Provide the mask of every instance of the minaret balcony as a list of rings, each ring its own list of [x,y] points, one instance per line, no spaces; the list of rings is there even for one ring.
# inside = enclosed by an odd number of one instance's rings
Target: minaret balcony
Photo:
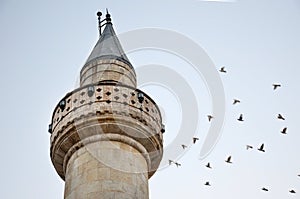
[[[54,110],[51,125],[51,147],[50,151],[53,163],[60,176],[64,179],[65,173],[64,165],[66,165],[72,153],[83,145],[83,140],[99,135],[111,134],[115,134],[129,137],[144,146],[150,159],[148,163],[149,171],[149,177],[153,175],[157,168],[162,157],[163,138],[162,133],[163,128],[161,115],[157,104],[145,93],[140,90],[130,86],[113,83],[102,82],[95,84],[89,84],[74,90],[66,95],[58,104]]]

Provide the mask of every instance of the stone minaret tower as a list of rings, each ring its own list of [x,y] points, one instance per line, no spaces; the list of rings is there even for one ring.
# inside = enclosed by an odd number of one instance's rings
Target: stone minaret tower
[[[148,199],[148,180],[156,171],[161,161],[163,152],[162,135],[164,128],[158,106],[146,93],[136,88],[136,75],[133,67],[125,54],[115,33],[111,21],[110,14],[106,13],[106,19],[100,20],[101,12],[98,12],[100,38],[89,56],[80,73],[80,87],[68,93],[59,102],[54,110],[49,130],[51,134],[51,143],[50,154],[52,162],[58,174],[65,182],[64,199],[109,199],[113,198],[120,199]],[[104,27],[103,33],[100,27]]]

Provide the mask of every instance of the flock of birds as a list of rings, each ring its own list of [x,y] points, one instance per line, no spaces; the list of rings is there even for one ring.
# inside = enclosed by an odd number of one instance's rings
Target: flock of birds
[[[259,151],[263,153],[265,152],[265,146],[263,142],[257,149]],[[182,166],[181,165],[181,164],[173,160],[169,160],[169,165],[174,164],[178,167]],[[226,163],[228,164],[232,164],[232,157],[230,154],[225,160]],[[281,84],[274,83],[273,85],[272,83],[273,90],[276,90],[281,87]],[[238,118],[237,117],[237,121],[242,122],[244,121],[243,114],[240,114]],[[233,99],[233,103],[231,104],[235,105],[242,102],[238,99]],[[225,67],[221,67],[219,70],[220,73],[227,73]],[[278,114],[277,117],[278,120],[285,120],[285,118],[280,114]],[[281,131],[282,134],[287,134],[287,127],[284,127]],[[196,143],[199,139],[200,138],[194,137],[192,139],[193,144],[197,144]],[[209,123],[210,122],[212,121],[214,117],[211,115],[207,115]],[[250,150],[254,148],[252,145],[246,145],[246,150]],[[212,169],[211,163],[209,162],[204,166],[207,167],[208,169]],[[260,189],[265,192],[269,192],[269,188],[263,187]],[[292,194],[296,194],[296,192],[293,188],[288,191]],[[211,185],[209,181],[207,181],[203,184],[206,186],[211,186]],[[187,147],[187,145],[183,144],[181,146],[184,151]],[[300,174],[297,176],[300,177]]]

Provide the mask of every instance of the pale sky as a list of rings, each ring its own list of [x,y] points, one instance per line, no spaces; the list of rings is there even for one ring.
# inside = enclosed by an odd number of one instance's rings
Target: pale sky
[[[2,111],[0,132],[2,136],[0,148],[2,160],[0,173],[1,179],[1,198],[48,199],[63,198],[64,184],[55,171],[50,159],[50,135],[47,131],[54,107],[66,93],[76,88],[79,72],[90,52],[96,43],[98,36],[96,11],[108,8],[112,16],[115,31],[119,34],[134,30],[152,27],[173,31],[185,36],[199,45],[206,53],[214,64],[216,72],[222,66],[226,66],[227,74],[220,74],[225,94],[225,120],[221,136],[213,151],[203,160],[199,160],[199,154],[210,125],[206,116],[212,113],[213,108],[209,90],[202,78],[196,75],[187,63],[174,54],[157,50],[143,50],[127,55],[138,72],[138,80],[145,75],[141,69],[144,65],[151,64],[164,65],[181,75],[193,91],[198,105],[198,126],[195,132],[185,132],[201,138],[195,145],[182,141],[190,147],[175,160],[181,163],[181,167],[163,165],[149,181],[150,199],[169,198],[189,198],[272,199],[300,198],[300,158],[298,158],[300,150],[299,104],[300,42],[300,0],[239,0],[227,2],[188,0],[145,1],[121,0],[60,1],[56,0],[49,1],[31,0],[26,1],[2,0],[0,4],[0,41],[1,85],[2,97],[0,102]],[[161,108],[166,126],[164,145],[168,148],[178,135],[184,110],[179,94],[156,82],[152,84],[140,85],[157,103]],[[275,91],[271,88],[273,83],[281,83],[282,87]],[[261,153],[256,149],[264,142],[266,153]],[[223,161],[231,154],[233,164],[227,164]],[[279,112],[287,119],[281,122],[276,119]],[[243,124],[236,120],[241,113],[245,116]],[[240,104],[232,106],[233,97],[241,100]],[[279,133],[284,127],[288,127],[287,136]],[[246,150],[247,143],[254,146],[253,150]],[[211,162],[212,169],[205,168],[206,163]],[[269,192],[262,192],[261,187],[269,188]],[[292,189],[296,190],[296,195],[288,192]],[[212,186],[203,186],[209,180]]]

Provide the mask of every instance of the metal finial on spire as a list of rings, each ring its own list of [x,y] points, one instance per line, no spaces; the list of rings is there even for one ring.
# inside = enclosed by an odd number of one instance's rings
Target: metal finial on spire
[[[107,7],[106,9],[106,14],[107,12],[106,17],[106,21],[107,23],[111,23],[111,15],[109,13]]]
[[[98,11],[100,12],[97,12],[98,20],[98,22],[99,36],[103,35],[102,34],[102,27],[106,25],[107,24],[111,24],[111,15],[109,13],[107,7],[106,9],[106,18],[102,20],[101,21],[102,12]]]
[[[99,34],[101,37],[101,20],[102,12],[98,11],[100,12],[97,12],[98,20],[98,24]]]

